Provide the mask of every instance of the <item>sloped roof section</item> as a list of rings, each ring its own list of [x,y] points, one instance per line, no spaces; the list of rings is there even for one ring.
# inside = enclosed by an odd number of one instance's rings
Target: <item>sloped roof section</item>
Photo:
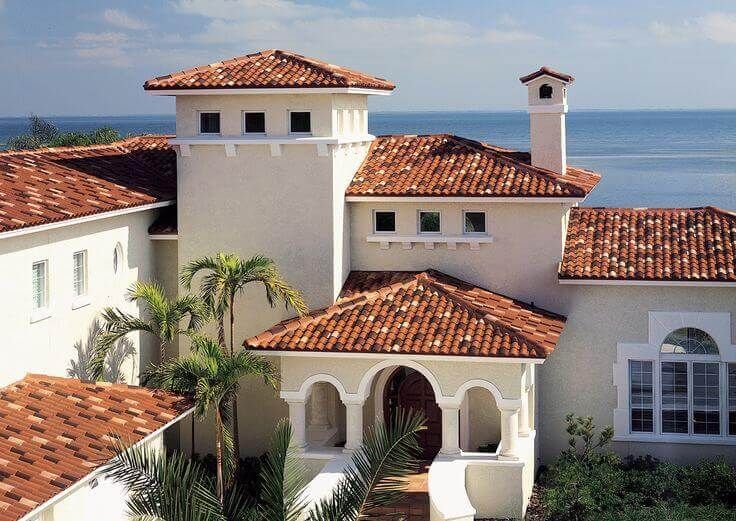
[[[553,197],[583,198],[599,183],[600,175],[589,171],[569,167],[564,175],[532,166],[529,154],[496,147],[480,142],[447,134],[433,135],[407,135],[381,136],[374,141],[366,158],[347,188],[346,196],[441,197],[445,196],[472,197]]]
[[[552,352],[563,329],[566,318],[472,285],[431,269],[424,272],[352,272],[345,283],[340,297],[334,305],[305,317],[283,322],[257,336],[247,339],[244,345],[250,349],[270,351],[400,354],[427,355],[454,355],[478,357],[544,358]]]
[[[519,79],[521,83],[525,84],[538,78],[544,76],[549,76],[557,79],[566,83],[570,83],[574,82],[574,77],[571,75],[557,71],[547,66],[544,66],[539,69],[527,75],[520,77]]]
[[[575,208],[571,210],[563,259],[559,273],[560,279],[644,281],[725,282],[736,282],[736,214],[713,207],[687,209],[683,208]]]
[[[179,396],[160,391],[118,384],[84,382],[73,379],[29,374],[23,379],[0,390],[0,521],[16,520],[69,487],[109,460],[113,456],[116,438],[127,444],[139,441],[170,423],[192,407],[192,403]]]
[[[307,88],[359,88],[392,91],[396,86],[387,80],[284,50],[271,49],[260,52],[237,57],[208,65],[204,65],[148,80],[144,85],[144,90],[217,89],[252,89]]]
[[[166,141],[169,136],[142,136],[130,138],[106,145],[0,152],[0,233],[45,224],[144,205],[175,200],[176,191],[176,154]]]

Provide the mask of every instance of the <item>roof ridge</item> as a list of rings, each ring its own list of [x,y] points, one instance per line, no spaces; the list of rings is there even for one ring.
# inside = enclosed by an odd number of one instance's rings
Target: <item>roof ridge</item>
[[[102,143],[87,145],[77,145],[54,147],[41,147],[33,149],[14,149],[0,150],[0,157],[4,156],[27,155],[29,154],[34,155],[39,154],[68,152],[80,150],[98,150],[115,148],[119,148],[127,144],[147,139],[168,139],[174,137],[174,135],[168,134],[142,134],[144,135],[128,136],[109,143]]]
[[[736,211],[728,210],[712,205],[705,205],[707,206],[687,207],[602,207],[575,207],[570,209],[575,212],[587,211],[626,212],[644,212],[648,211],[655,212],[678,212],[713,211],[725,214],[729,216],[736,217]]]

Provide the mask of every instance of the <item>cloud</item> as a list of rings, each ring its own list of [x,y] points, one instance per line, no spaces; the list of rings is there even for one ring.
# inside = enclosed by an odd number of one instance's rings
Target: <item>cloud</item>
[[[118,32],[107,32],[99,33],[81,32],[75,34],[72,43],[76,55],[81,58],[91,61],[109,65],[115,67],[129,67],[132,63],[126,52],[127,49],[135,45],[126,34]]]
[[[691,20],[685,20],[678,24],[673,25],[657,21],[652,22],[649,26],[650,33],[661,42],[672,44],[704,40],[724,44],[736,44],[736,13],[712,12],[701,17],[697,17]]]
[[[360,0],[351,0],[348,5],[351,9],[362,11],[366,11],[370,9],[370,6],[364,2]]]
[[[117,32],[91,33],[86,32],[75,33],[74,40],[77,44],[84,45],[122,45],[128,41],[128,36],[125,34]]]
[[[106,9],[102,15],[104,21],[113,26],[134,31],[148,29],[150,26],[143,21],[119,9]]]
[[[335,10],[325,7],[294,2],[290,0],[179,0],[173,5],[178,12],[185,14],[197,15],[209,18],[227,20],[239,20],[256,18],[282,20],[311,18],[335,14]]]

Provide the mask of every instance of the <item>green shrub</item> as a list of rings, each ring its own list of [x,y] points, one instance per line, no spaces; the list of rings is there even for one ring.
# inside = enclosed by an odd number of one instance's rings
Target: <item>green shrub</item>
[[[47,147],[86,146],[96,144],[108,144],[121,139],[119,132],[111,127],[105,126],[88,133],[80,132],[60,132],[54,124],[33,114],[29,118],[29,133],[12,138],[6,143],[9,149],[33,149]]]

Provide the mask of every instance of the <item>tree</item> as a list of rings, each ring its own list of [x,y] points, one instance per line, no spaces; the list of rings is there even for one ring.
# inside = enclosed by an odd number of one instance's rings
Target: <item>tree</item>
[[[270,306],[275,307],[280,301],[287,308],[292,308],[299,316],[307,313],[307,307],[300,292],[291,286],[283,279],[275,262],[269,258],[259,255],[243,260],[235,254],[219,252],[213,257],[206,256],[192,260],[182,268],[181,283],[185,288],[190,289],[193,280],[197,274],[204,272],[200,285],[200,296],[217,319],[218,325],[218,340],[225,349],[225,315],[229,314],[229,352],[232,357],[235,350],[234,328],[235,322],[234,306],[236,297],[252,284],[258,284],[264,286],[266,299]],[[237,397],[233,404],[233,426],[234,449],[239,457],[240,449]]]
[[[102,332],[98,335],[95,349],[90,364],[90,372],[94,379],[102,379],[105,361],[113,346],[118,340],[135,331],[145,332],[157,338],[159,343],[160,361],[165,361],[165,348],[180,334],[191,335],[202,327],[208,316],[206,308],[196,296],[188,295],[171,300],[167,297],[161,285],[154,282],[143,282],[137,281],[128,290],[127,299],[132,302],[142,302],[146,318],[138,318],[117,308],[105,308],[102,314],[104,322]],[[187,326],[182,330],[181,323],[186,320]]]
[[[90,132],[61,132],[52,122],[43,119],[36,115],[30,115],[29,120],[29,132],[10,139],[7,144],[9,149],[34,149],[42,147],[83,146],[97,144],[107,144],[121,139],[120,133],[111,127],[104,126]]]
[[[148,371],[149,381],[154,385],[170,391],[193,396],[195,403],[195,414],[200,418],[206,418],[211,411],[215,414],[216,453],[217,467],[216,490],[220,503],[224,504],[225,499],[226,481],[230,482],[236,466],[231,434],[226,427],[231,417],[234,398],[240,387],[239,383],[242,378],[249,375],[257,375],[262,377],[266,383],[275,387],[279,381],[276,369],[263,357],[242,350],[229,357],[215,341],[203,336],[193,336],[192,349],[189,355],[164,362]]]
[[[369,516],[374,508],[395,503],[403,494],[404,483],[401,479],[418,468],[420,449],[416,433],[425,428],[423,416],[412,411],[407,413],[400,411],[393,417],[389,429],[381,421],[367,433],[364,443],[354,455],[344,477],[338,482],[331,496],[310,507],[301,499],[306,483],[304,468],[290,447],[292,430],[288,421],[282,420],[277,426],[260,474],[261,491],[258,497],[247,497],[235,483],[227,488],[221,502],[214,481],[199,463],[176,454],[171,456],[157,454],[154,450],[138,447],[119,450],[118,455],[102,471],[116,481],[125,485],[130,492],[128,501],[130,512],[139,517],[183,521],[228,520],[293,521],[300,519],[315,521],[354,521]]]

